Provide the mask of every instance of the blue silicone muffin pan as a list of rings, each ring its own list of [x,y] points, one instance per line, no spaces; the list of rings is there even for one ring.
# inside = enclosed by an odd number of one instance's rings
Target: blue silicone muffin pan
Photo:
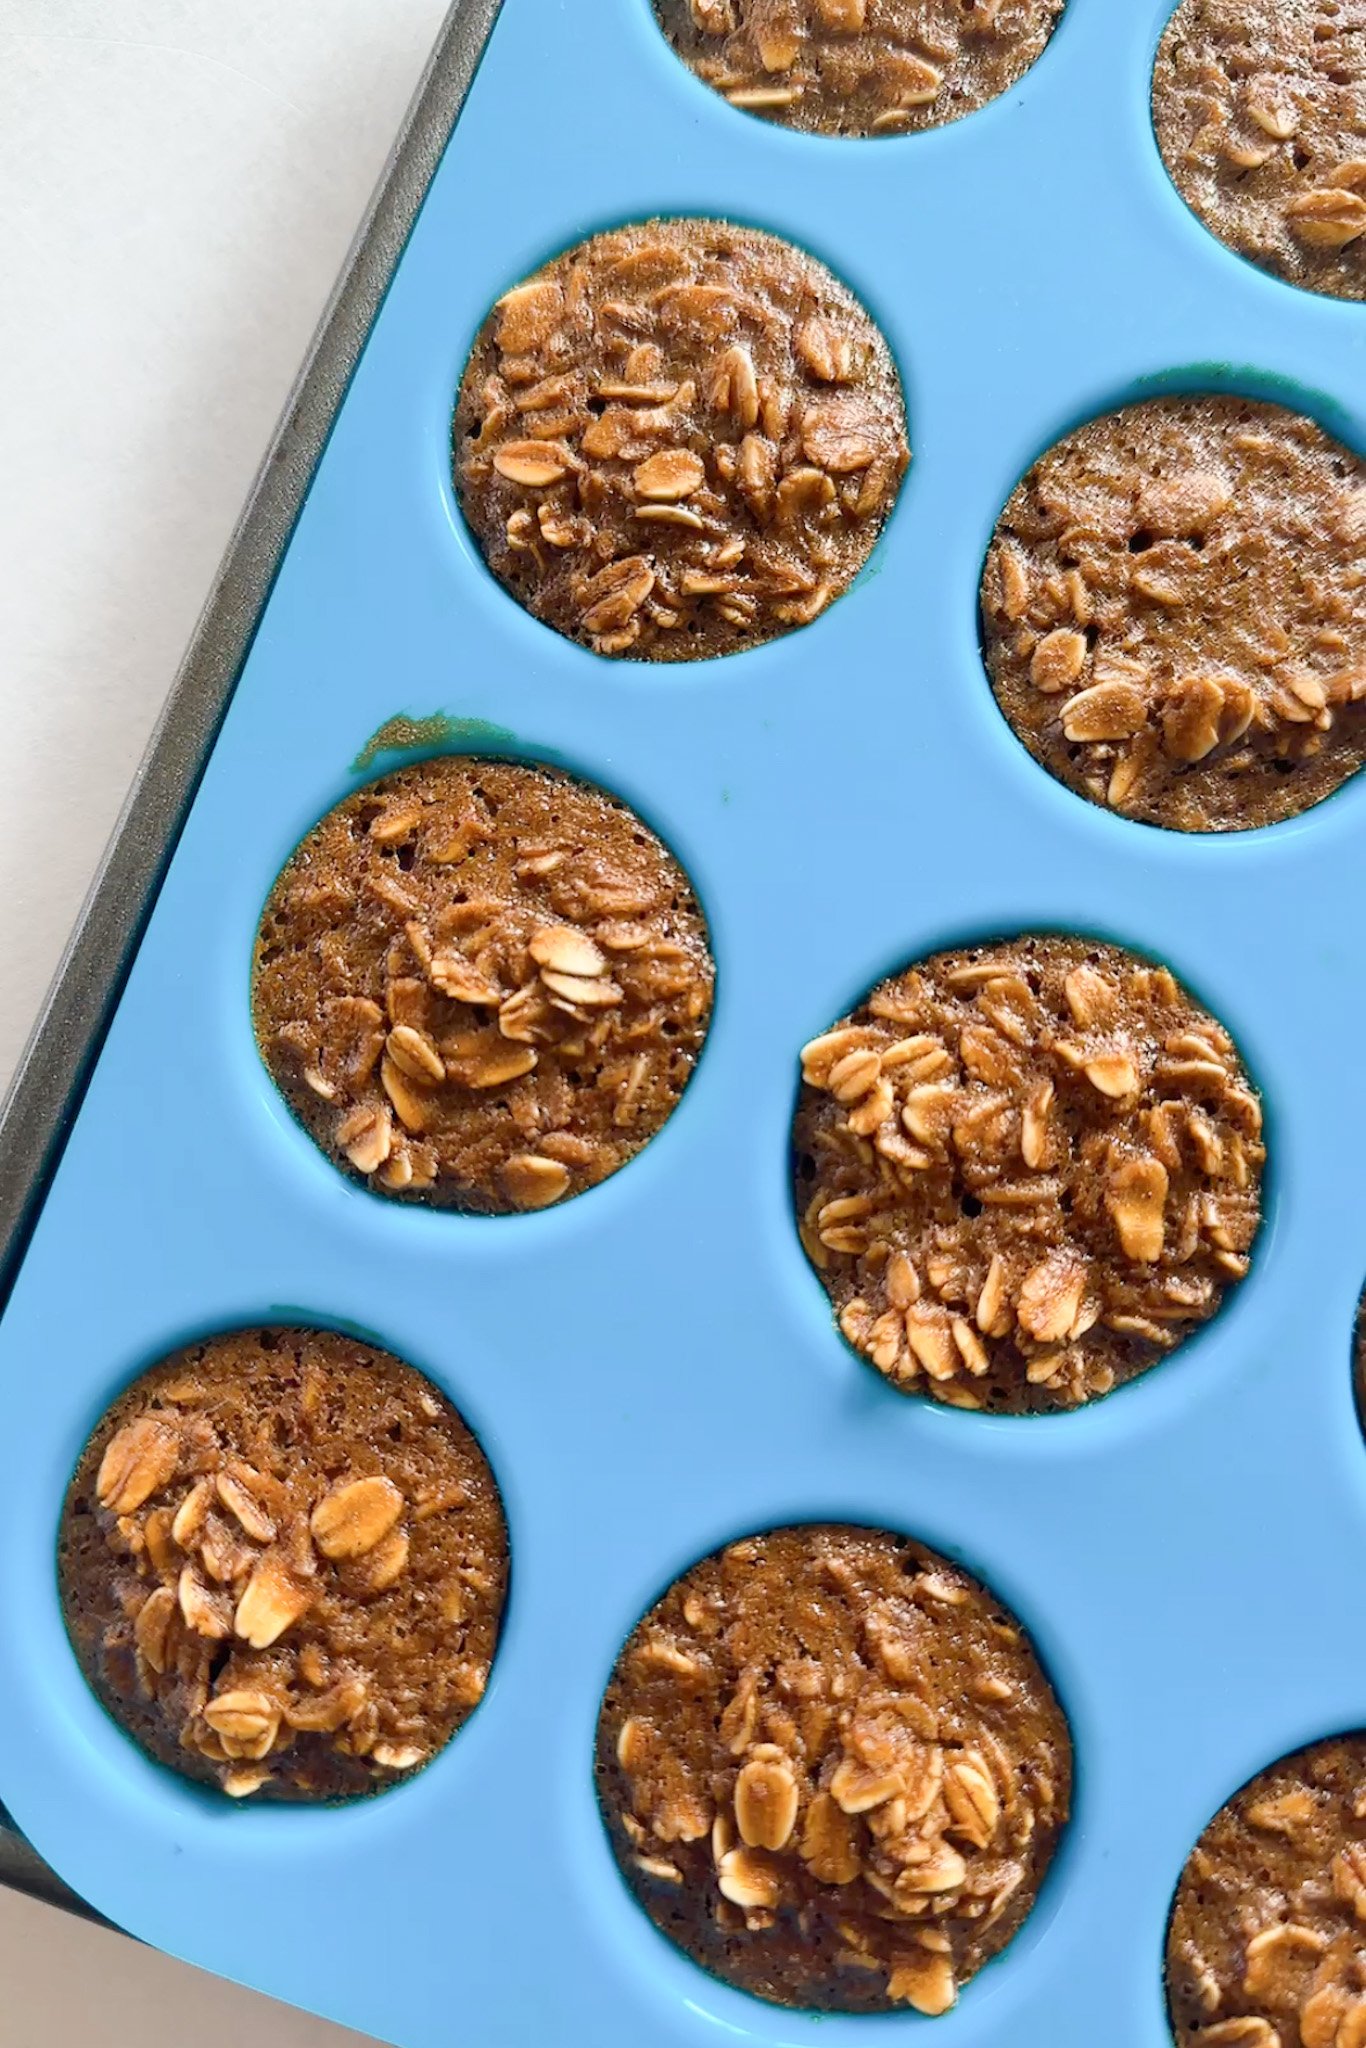
[[[1366,1263],[1366,1095],[1352,1050],[1366,995],[1356,884],[1366,852],[1366,782],[1270,831],[1188,838],[1111,817],[1052,782],[1010,734],[986,685],[978,639],[978,575],[997,514],[1022,471],[1056,437],[1100,410],[1164,390],[1228,389],[1293,404],[1366,449],[1366,307],[1304,295],[1228,254],[1187,210],[1165,175],[1149,126],[1150,67],[1171,0],[1071,0],[1044,56],[1010,95],[950,127],[894,141],[801,138],[731,109],[676,62],[645,0],[506,0],[333,428],[0,1321],[5,1453],[0,1491],[0,1796],[41,1853],[98,1910],[163,1949],[410,2048],[590,2041],[594,2048],[697,2048],[722,2040],[832,2048],[934,2028],[944,2048],[1164,2048],[1163,1929],[1184,1859],[1213,1810],[1255,1770],[1305,1741],[1366,1723],[1366,1662],[1356,1632],[1366,1548],[1366,1454],[1352,1405],[1350,1334]],[[675,1573],[731,1536],[787,1521],[832,1517],[912,1532],[982,1575],[1031,1630],[1072,1722],[1078,1779],[1074,1818],[1034,1915],[946,2019],[814,2017],[769,2007],[710,1979],[657,1935],[619,1880],[594,1803],[592,1739],[603,1686],[623,1637]],[[1268,1212],[1250,1275],[1215,1322],[1138,1383],[1070,1417],[995,1420],[900,1398],[845,1348],[794,1232],[787,1159],[799,1048],[897,965],[952,942],[1030,928],[1092,932],[1164,959],[1233,1031],[1268,1106]],[[54,1539],[64,1486],[88,1429],[130,1376],[197,1333],[267,1320],[329,1322],[364,1334],[432,1375],[477,1430],[505,1496],[514,1565],[508,1617],[487,1700],[431,1768],[382,1798],[327,1810],[240,1809],[152,1765],[102,1713],[77,1672],[55,1598]],[[254,1051],[247,990],[254,927],[272,879],[305,829],[360,781],[409,755],[354,762],[394,714],[444,715],[448,745],[564,764],[633,803],[685,863],[712,927],[719,1000],[699,1072],[665,1131],[615,1179],[555,1211],[483,1221],[388,1204],[342,1178],[293,1122]],[[452,401],[471,340],[494,297],[570,242],[631,218],[730,216],[809,248],[852,286],[884,329],[904,377],[915,460],[885,534],[858,585],[812,626],[740,657],[670,668],[599,659],[535,622],[488,575],[455,506],[448,465]]]

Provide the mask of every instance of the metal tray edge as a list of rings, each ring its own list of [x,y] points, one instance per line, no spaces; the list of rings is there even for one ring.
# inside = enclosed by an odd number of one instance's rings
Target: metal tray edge
[[[0,1313],[6,1301],[141,936],[343,397],[482,56],[503,0],[454,0],[289,396],[0,1110]],[[0,1806],[0,1882],[93,1919],[99,1918],[31,1851]]]

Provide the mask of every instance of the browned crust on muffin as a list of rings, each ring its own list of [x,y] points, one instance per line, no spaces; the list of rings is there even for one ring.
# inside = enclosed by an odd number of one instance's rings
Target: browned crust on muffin
[[[182,1775],[241,1797],[313,1801],[371,1792],[410,1776],[446,1744],[483,1696],[498,1635],[508,1571],[506,1528],[496,1485],[478,1444],[450,1403],[421,1375],[391,1355],[329,1330],[267,1328],[226,1333],[183,1348],[152,1368],[111,1405],[85,1447],[68,1490],[59,1535],[59,1590],[68,1633],[84,1674],[109,1713],[149,1755]]]
[[[1125,816],[1190,832],[1247,830],[1295,816],[1332,794],[1366,759],[1366,463],[1304,416],[1235,396],[1159,398],[1095,419],[1049,449],[1018,486],[1001,516],[987,561],[982,592],[986,661],[1002,712],[1036,760],[1076,792]]]
[[[1152,86],[1154,122],[1163,158],[1180,193],[1206,226],[1233,251],[1306,290],[1346,299],[1366,300],[1366,0],[1182,0],[1162,37]]]
[[[714,977],[703,916],[679,863],[631,811],[601,791],[547,769],[509,762],[443,756],[391,774],[347,797],[308,834],[273,887],[258,933],[253,995],[255,1027],[263,1058],[299,1120],[338,1165],[383,1195],[486,1214],[543,1208],[597,1184],[631,1159],[670,1116],[690,1078],[709,1023]]]
[[[881,334],[851,292],[814,259],[774,236],[712,220],[685,219],[621,227],[571,249],[499,299],[478,337],[462,382],[454,429],[456,483],[463,511],[493,573],[535,617],[601,655],[679,662],[741,651],[811,622],[847,587],[869,557],[909,458],[900,383]]]
[[[877,987],[865,1003],[806,1047],[794,1132],[795,1192],[802,1242],[834,1305],[844,1337],[898,1389],[964,1408],[1026,1414],[1077,1406],[1148,1370],[1216,1311],[1227,1289],[1245,1275],[1260,1215],[1262,1109],[1228,1033],[1162,968],[1098,941],[1042,934],[935,955]]]
[[[1361,2048],[1366,2030],[1366,1736],[1356,1733],[1325,1740],[1269,1766],[1214,1815],[1191,1854],[1177,1890],[1167,1941],[1167,1991],[1177,2048]]]
[[[1030,1911],[1069,1811],[1071,1748],[1065,1717],[1020,1626],[977,1581],[921,1544],[877,1530],[810,1525],[751,1537],[690,1568],[646,1615],[622,1649],[598,1722],[598,1790],[621,1872],[656,1926],[713,1974],[763,1999],[826,2011],[948,2010],[962,1985],[1010,1941]]]
[[[695,73],[735,107],[790,128],[821,135],[873,137],[902,135],[944,125],[996,99],[1014,87],[1040,56],[1061,16],[1064,0],[654,0],[657,16],[674,50]]]

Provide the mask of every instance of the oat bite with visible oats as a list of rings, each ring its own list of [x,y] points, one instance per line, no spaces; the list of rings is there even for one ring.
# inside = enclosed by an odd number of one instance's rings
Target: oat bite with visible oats
[[[300,1122],[339,1166],[381,1194],[480,1214],[543,1209],[602,1181],[635,1155],[671,1115],[690,1078],[709,1025],[714,978],[704,919],[680,865],[633,813],[602,791],[546,768],[466,757],[438,757],[366,785],[330,812],[301,843],[272,890],[257,937],[253,1014],[261,1055]]]
[[[767,2001],[825,2011],[870,2012],[908,2006],[930,2016],[949,2011],[965,1983],[1011,1940],[1031,1910],[1069,1812],[1072,1746],[1065,1717],[1030,1644],[1014,1619],[975,1579],[919,1544],[878,1530],[808,1525],[752,1536],[699,1563],[677,1580],[631,1635],[610,1679],[598,1726],[598,1794],[625,1880],[657,1927],[711,1973]]]
[[[901,385],[882,335],[850,291],[812,257],[771,235],[711,220],[683,219],[620,227],[573,248],[501,298],[478,337],[462,382],[454,426],[455,480],[464,514],[494,575],[535,617],[601,655],[681,662],[740,651],[812,622],[851,582],[869,557],[909,460]]]
[[[1160,150],[1180,194],[1210,230],[1233,250],[1303,289],[1347,299],[1366,300],[1366,0],[1181,0],[1162,38],[1154,75],[1153,114]]]
[[[66,1627],[85,1676],[112,1717],[158,1762],[235,1797],[309,1801],[371,1793],[410,1776],[446,1744],[484,1695],[499,1630],[508,1574],[506,1528],[497,1487],[480,1447],[450,1403],[412,1367],[351,1338],[323,1330],[268,1328],[222,1334],[178,1351],[137,1380],[108,1410],[84,1449],[67,1494],[59,1534],[59,1588]]]
[[[967,1409],[1022,1413],[1073,1408],[1148,1370],[1216,1311],[1225,1292],[1245,1275],[1260,1216],[1263,1112],[1229,1035],[1163,968],[1096,941],[1047,934],[935,955],[878,986],[860,1008],[805,1047],[794,1134],[795,1192],[802,1243],[835,1305],[842,1334],[898,1389]]]
[[[1013,87],[1042,53],[1061,15],[1064,0],[654,0],[656,14],[673,48],[693,72],[736,107],[807,133],[863,137],[897,135],[946,124],[999,97]]]
[[[1035,759],[1075,792],[1133,819],[1190,832],[1243,831],[1297,815],[1335,792],[1366,760],[1366,462],[1302,415],[1235,396],[1158,398],[1093,420],[1051,448],[1020,483],[1000,516],[981,587],[985,656],[993,690],[1006,718]]]
[[[1366,1737],[1358,1733],[1321,1742],[1270,1767],[1239,1792],[1211,1821],[1188,1860],[1177,1894],[1168,1934],[1167,1983],[1170,2014],[1177,2048],[1366,2048]]]

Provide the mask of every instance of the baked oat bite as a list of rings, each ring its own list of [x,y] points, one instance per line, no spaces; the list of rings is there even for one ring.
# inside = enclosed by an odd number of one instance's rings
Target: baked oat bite
[[[178,1773],[238,1797],[309,1801],[374,1792],[410,1776],[447,1743],[484,1695],[499,1630],[508,1574],[507,1534],[498,1489],[480,1447],[451,1404],[425,1378],[393,1356],[333,1331],[265,1327],[220,1335],[178,1350],[137,1380],[107,1411],[84,1449],[68,1490],[59,1532],[59,1588],[66,1627],[84,1674],[108,1712],[148,1754]]]
[[[1133,819],[1190,832],[1243,831],[1295,816],[1333,794],[1366,760],[1366,462],[1307,418],[1275,406],[1228,395],[1157,398],[1095,419],[1055,444],[1026,475],[1004,507],[987,560],[981,594],[985,657],[993,690],[1007,720],[1035,759],[1075,792]]]
[[[1366,2043],[1366,1736],[1357,1733],[1320,1742],[1262,1771],[1216,1814],[1187,1860],[1167,1933],[1167,1988],[1176,2048],[1363,2048]]]
[[[479,1214],[542,1209],[601,1182],[637,1154],[670,1116],[692,1075],[710,1020],[714,974],[703,916],[679,863],[630,810],[600,790],[540,766],[448,755],[408,767],[354,792],[308,834],[275,883],[258,929],[253,992],[254,1023],[262,1057],[298,1120],[339,1167],[381,1194]]]
[[[1162,37],[1153,80],[1153,120],[1164,161],[1181,195],[1209,229],[1233,251],[1307,290],[1347,299],[1366,300],[1366,0],[1181,0]]]
[[[1012,1939],[1031,1910],[1069,1812],[1072,1749],[1065,1716],[1020,1625],[974,1578],[921,1544],[878,1530],[813,1524],[745,1538],[689,1569],[645,1616],[621,1651],[599,1717],[597,1780],[602,1811],[622,1874],[657,1928],[714,1975],[763,1999],[822,2011],[873,2012],[907,2006],[931,2016],[951,2009],[962,1986]]]
[[[869,557],[909,460],[901,385],[882,335],[850,291],[812,257],[771,235],[715,221],[685,218],[621,227],[571,249],[499,299],[477,339],[461,386],[454,427],[455,480],[462,510],[493,574],[535,617],[601,655],[684,662],[744,650],[811,622],[849,585]]]
[[[1008,92],[1038,59],[1061,16],[1064,0],[654,0],[656,14],[673,48],[693,72],[736,107],[806,133],[863,137],[897,135],[949,123]]]
[[[1089,939],[1040,934],[934,955],[880,985],[858,1009],[806,1046],[793,1137],[796,1204],[802,1243],[835,1307],[843,1336],[898,1389],[964,1408],[1023,1414],[1075,1407],[1148,1370],[1215,1313],[1226,1291],[1246,1274],[1260,1217],[1263,1112],[1228,1032],[1162,967]]]

